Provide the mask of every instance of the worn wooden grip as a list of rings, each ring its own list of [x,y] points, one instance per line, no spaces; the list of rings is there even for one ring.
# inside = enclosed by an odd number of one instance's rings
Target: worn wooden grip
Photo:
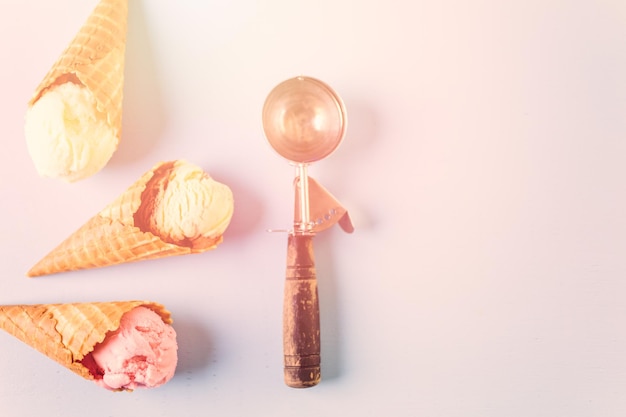
[[[304,388],[316,385],[321,380],[320,361],[320,327],[318,295],[313,247],[313,234],[290,234],[288,241],[288,250],[283,312],[284,380],[288,386],[296,388]]]

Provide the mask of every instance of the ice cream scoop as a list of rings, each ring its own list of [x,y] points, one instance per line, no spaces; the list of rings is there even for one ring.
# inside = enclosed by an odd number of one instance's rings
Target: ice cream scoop
[[[312,77],[299,76],[280,83],[269,93],[263,106],[262,121],[266,138],[275,151],[296,166],[297,176],[295,181],[296,197],[294,227],[289,233],[283,311],[284,380],[289,387],[305,388],[317,385],[321,379],[320,334],[320,323],[317,278],[313,248],[313,238],[316,232],[326,229],[339,220],[343,230],[351,232],[353,228],[346,210],[320,185],[308,176],[308,165],[330,155],[339,146],[346,132],[347,115],[343,102],[337,93],[325,83]]]
[[[71,183],[86,178],[101,170],[108,162],[118,146],[121,134],[122,105],[128,0],[101,0],[87,19],[75,37],[51,68],[37,88],[28,104],[25,123],[25,132],[27,147],[37,171],[41,176],[62,179]]]
[[[157,164],[110,204],[88,221],[42,259],[28,272],[28,276],[38,276],[67,271],[106,266],[135,261],[160,258],[168,256],[198,253],[216,248],[223,240],[223,235],[230,223],[234,209],[233,193],[228,186],[215,180],[198,166],[184,160],[174,160]]]
[[[139,387],[156,387],[166,382],[173,376],[177,362],[177,349],[176,334],[171,325],[172,321],[170,312],[161,304],[149,301],[113,301],[57,304],[9,305],[0,306],[0,328],[87,380],[92,380],[110,390],[132,390]]]
[[[122,316],[119,328],[107,334],[106,338],[99,344],[81,362],[88,367],[98,385],[111,390],[133,390],[137,388],[152,388],[160,386],[169,381],[174,375],[177,363],[177,349],[176,332],[172,326],[165,323],[159,315],[147,307],[139,306],[126,313]]]

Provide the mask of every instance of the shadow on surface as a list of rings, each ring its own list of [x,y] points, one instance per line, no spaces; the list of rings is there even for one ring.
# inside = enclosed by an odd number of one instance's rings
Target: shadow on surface
[[[176,331],[179,349],[178,353],[179,357],[178,359],[177,374],[182,374],[191,373],[206,368],[211,361],[213,350],[213,344],[209,332],[205,326],[201,323],[189,318],[185,319],[178,318],[173,325]]]
[[[144,9],[146,1],[130,1],[129,6],[127,40],[125,56],[125,74],[121,140],[118,149],[113,156],[109,165],[129,163],[150,151],[158,140],[167,122],[167,117],[161,92],[154,50]]]
[[[317,274],[320,310],[322,381],[340,378],[343,370],[342,361],[343,357],[342,322],[340,303],[341,298],[338,282],[340,278],[336,276],[334,265],[333,240],[332,235],[335,231],[328,230],[316,236],[314,243],[316,270]]]
[[[238,240],[255,231],[263,215],[264,206],[259,195],[254,192],[252,187],[247,184],[243,184],[236,178],[224,178],[215,176],[215,180],[228,185],[233,194],[234,202],[234,212],[230,223],[224,234],[225,239],[231,239]]]

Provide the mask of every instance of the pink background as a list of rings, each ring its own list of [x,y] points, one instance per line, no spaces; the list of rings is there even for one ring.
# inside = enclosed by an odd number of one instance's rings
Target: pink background
[[[93,0],[0,0],[0,81],[0,136],[6,149],[0,155],[0,304],[142,299],[162,302],[172,311],[180,345],[180,362],[175,378],[161,389],[112,394],[78,377],[4,333],[0,333],[0,411],[3,416],[205,416],[328,416],[335,415],[484,417],[624,416],[626,409],[626,3],[622,0],[437,1],[237,0],[217,2],[134,0],[130,2],[122,144],[108,166],[94,177],[72,185],[38,178],[26,149],[22,124],[27,102],[38,83],[97,2]],[[344,99],[349,119],[347,138],[334,155],[310,168],[310,174],[326,187],[352,212],[357,230],[349,236],[336,227],[316,237],[322,323],[323,382],[307,391],[287,388],[282,383],[281,317],[286,235],[266,233],[267,228],[289,228],[292,217],[292,168],[271,150],[261,130],[261,108],[266,95],[277,83],[303,73],[330,83]],[[40,258],[157,162],[177,158],[189,159],[234,190],[237,210],[223,244],[214,252],[28,280],[24,273]]]

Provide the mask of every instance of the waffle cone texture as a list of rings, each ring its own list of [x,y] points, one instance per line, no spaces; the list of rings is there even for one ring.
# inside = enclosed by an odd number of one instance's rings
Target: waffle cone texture
[[[104,340],[108,332],[118,330],[123,315],[136,307],[143,306],[153,310],[168,324],[172,323],[171,314],[163,305],[148,301],[119,301],[117,302],[105,302],[54,304],[16,305],[0,306],[0,328],[77,374],[89,380],[96,379],[81,362],[86,355],[93,351],[96,345]]]
[[[26,274],[30,277],[34,277],[69,271],[109,266],[123,263],[204,252],[214,248],[224,240],[222,235],[190,241],[174,241],[161,234],[149,219],[155,207],[160,191],[166,187],[171,173],[181,161],[161,162],[147,172],[112,203],[88,221],[31,268]]]
[[[96,100],[97,109],[107,115],[107,124],[116,130],[118,142],[121,134],[122,112],[122,104],[124,73],[124,62],[127,26],[128,0],[101,0],[87,19],[80,30],[43,79],[29,102],[30,107],[50,88],[67,82],[71,82],[86,87],[93,95]]]

